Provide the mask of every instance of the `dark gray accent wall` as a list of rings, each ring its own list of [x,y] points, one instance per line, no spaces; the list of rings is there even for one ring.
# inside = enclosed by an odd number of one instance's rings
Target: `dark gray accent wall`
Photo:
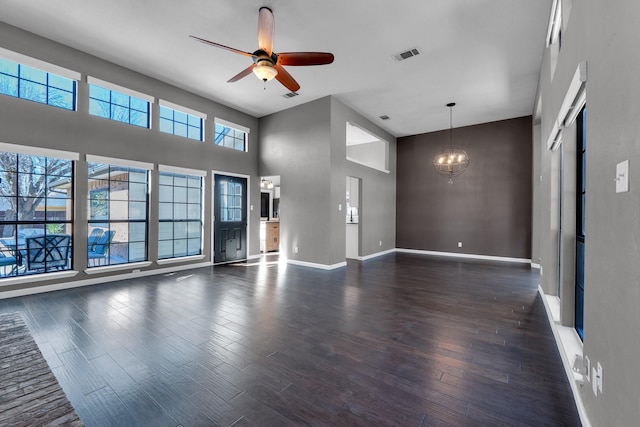
[[[453,129],[453,145],[467,151],[470,161],[467,171],[449,184],[447,179],[438,175],[433,168],[432,161],[437,153],[448,146],[449,130],[398,138],[397,209],[397,247],[399,248],[531,259],[531,225],[532,121],[531,116]],[[461,240],[463,248],[456,246]]]
[[[191,263],[211,260],[211,197],[212,187],[211,170],[250,175],[250,203],[259,206],[259,185],[257,171],[258,119],[238,111],[111,63],[0,22],[0,47],[82,73],[82,79],[78,85],[77,111],[73,112],[0,94],[0,142],[76,152],[81,155],[76,167],[76,196],[74,219],[74,269],[80,273],[72,279],[65,279],[64,283],[132,272],[128,271],[104,273],[88,276],[83,271],[86,267],[87,213],[86,196],[88,192],[85,155],[89,154],[110,157],[209,171],[205,184],[204,215],[204,260]],[[89,115],[88,110],[88,87],[85,76],[91,76],[156,97],[156,104],[152,105],[152,129],[145,129]],[[200,142],[158,132],[158,102],[159,98],[208,114],[205,126],[205,142]],[[248,153],[217,146],[213,143],[213,117],[218,117],[251,129]],[[151,181],[149,235],[149,261],[155,261],[157,257],[158,210],[153,208],[157,202],[157,171],[153,171]],[[259,208],[249,212],[250,237],[250,254],[259,254]],[[7,291],[57,283],[51,280],[36,283],[5,285],[1,288]],[[144,271],[162,268],[154,263]]]

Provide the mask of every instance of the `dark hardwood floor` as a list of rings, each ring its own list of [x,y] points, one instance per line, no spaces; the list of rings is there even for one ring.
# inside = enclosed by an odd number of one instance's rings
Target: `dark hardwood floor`
[[[393,254],[332,271],[264,264],[245,266],[233,265],[205,268],[0,301],[0,312],[20,312],[75,409],[87,426],[265,426],[296,425],[343,426],[580,426],[579,418],[537,290],[537,273],[524,266],[403,254]]]

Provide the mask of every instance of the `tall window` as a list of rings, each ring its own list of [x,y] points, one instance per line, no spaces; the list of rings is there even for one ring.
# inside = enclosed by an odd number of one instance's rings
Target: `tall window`
[[[69,110],[75,110],[76,106],[76,81],[65,77],[22,64],[5,59],[0,58],[0,93],[7,95],[57,107]]]
[[[248,129],[243,129],[241,126],[231,125],[216,119],[214,131],[214,140],[215,144],[240,151],[247,151],[247,141]]]
[[[160,131],[187,138],[202,141],[203,139],[203,122],[207,115],[182,107],[176,106],[164,100],[160,100]]]
[[[87,156],[88,164],[88,237],[88,266],[111,265],[143,261],[147,261],[148,197],[148,168],[115,165],[101,161],[92,161],[94,156]]]
[[[187,256],[198,255],[202,254],[202,187],[202,176],[165,171],[161,169],[159,180],[159,213],[158,258],[163,259]]]
[[[88,78],[89,86],[89,113],[93,115],[141,127],[150,128],[150,103],[154,99],[145,95],[101,81],[92,78]]]
[[[0,277],[19,276],[71,269],[71,252],[73,216],[73,161],[70,159],[41,156],[4,151],[0,152]]]
[[[584,339],[584,295],[585,291],[584,272],[584,260],[586,237],[585,207],[586,205],[586,108],[584,106],[577,117],[577,166],[576,193],[577,197],[576,202],[576,261],[575,284],[575,327],[577,332],[581,339]]]

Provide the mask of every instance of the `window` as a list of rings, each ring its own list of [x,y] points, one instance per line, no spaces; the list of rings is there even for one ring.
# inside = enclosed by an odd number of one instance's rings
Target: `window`
[[[215,118],[214,138],[215,144],[240,151],[247,151],[247,137],[250,129]]]
[[[202,231],[203,227],[202,218],[203,173],[194,172],[199,174],[173,172],[171,168],[161,166],[159,178],[159,214],[158,259],[163,259],[197,255],[202,254]]]
[[[150,128],[150,104],[154,98],[140,93],[89,77],[88,79],[89,87],[89,113],[93,115],[124,123],[146,128]]]
[[[206,118],[205,114],[172,104],[164,100],[160,100],[160,131],[183,137],[201,141],[203,140],[203,122]]]
[[[76,106],[76,81],[71,79],[26,65],[5,59],[0,58],[0,93],[7,95],[69,110],[75,110]]]
[[[21,152],[0,151],[0,277],[21,276],[71,269],[72,252],[73,206],[73,160],[77,160],[77,154],[59,152],[60,157],[48,157],[53,150],[39,149],[30,149],[23,147]],[[0,150],[6,150],[11,144],[0,144]],[[34,155],[27,151],[38,152],[46,155]]]
[[[243,198],[242,183],[229,180],[230,181],[220,181],[219,186],[220,214],[220,222],[235,222],[242,221],[243,215]]]
[[[122,264],[147,260],[148,200],[148,172],[152,165],[139,162],[124,161],[87,155],[88,169],[88,259],[88,267]]]

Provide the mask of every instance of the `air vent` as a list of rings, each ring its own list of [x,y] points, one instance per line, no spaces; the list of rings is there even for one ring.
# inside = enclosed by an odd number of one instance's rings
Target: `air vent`
[[[415,47],[408,50],[393,55],[394,59],[399,62],[410,58],[418,55],[422,52],[416,47]]]
[[[290,92],[283,95],[283,97],[287,98],[291,98],[297,96],[298,96],[298,94],[294,92]]]
[[[382,115],[378,117],[382,120],[388,120],[391,118],[387,115]]]

